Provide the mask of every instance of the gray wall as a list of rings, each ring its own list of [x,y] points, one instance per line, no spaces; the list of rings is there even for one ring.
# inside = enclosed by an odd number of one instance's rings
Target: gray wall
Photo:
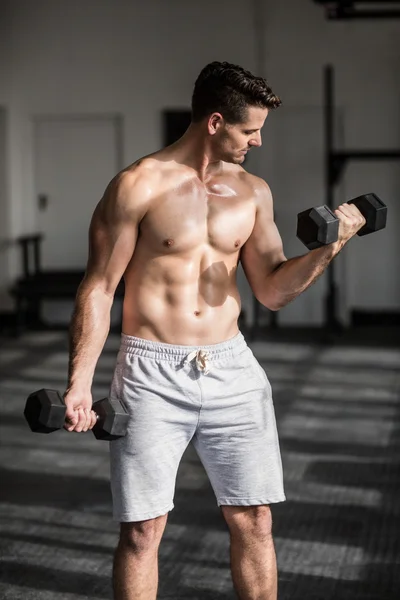
[[[10,246],[9,237],[8,209],[7,200],[8,195],[7,192],[7,114],[5,109],[0,106],[0,288],[4,285],[4,281],[1,281],[2,275],[8,271],[8,255]]]
[[[6,292],[7,284],[10,275],[9,262],[10,249],[9,242],[11,235],[9,217],[9,209],[11,198],[9,191],[9,150],[8,121],[8,112],[6,106],[9,105],[9,95],[11,87],[10,70],[10,40],[8,28],[9,24],[9,16],[8,3],[4,2],[0,7],[0,124],[0,311],[2,305],[6,304],[8,300]]]
[[[121,113],[124,118],[124,163],[129,163],[161,146],[161,110],[167,107],[188,107],[195,77],[205,64],[214,59],[236,62],[267,77],[285,105],[269,117],[265,127],[263,148],[248,161],[248,168],[269,181],[275,198],[276,216],[288,257],[305,252],[295,236],[296,212],[309,206],[324,203],[322,145],[322,66],[329,61],[336,66],[338,103],[342,126],[338,138],[348,147],[400,147],[399,107],[400,21],[326,22],[321,8],[309,0],[260,1],[226,0],[205,0],[198,2],[183,0],[149,0],[145,2],[116,0],[14,0],[0,4],[0,85],[0,105],[7,108],[8,124],[5,152],[0,150],[0,161],[7,165],[7,182],[0,193],[1,236],[12,237],[35,230],[32,117],[45,114]],[[400,309],[399,237],[395,234],[400,222],[398,209],[399,165],[395,164],[350,165],[338,194],[337,203],[364,192],[375,191],[389,204],[390,220],[387,230],[369,238],[353,240],[337,260],[337,275],[341,291],[341,313],[345,320],[351,308]],[[324,278],[279,314],[281,323],[322,323],[322,300],[326,283]],[[0,310],[12,306],[3,290],[18,273],[17,253],[5,249],[0,265]],[[242,274],[240,280],[245,310],[251,315],[251,294]]]
[[[325,63],[334,64],[336,72],[336,93],[340,125],[337,132],[338,146],[351,149],[400,148],[400,20],[362,21],[326,21],[322,9],[311,1],[270,2],[266,30],[266,60],[268,76],[284,99],[285,105],[276,116],[270,141],[266,127],[264,150],[268,157],[277,152],[281,153],[265,163],[263,173],[269,180],[275,194],[277,217],[289,256],[303,251],[293,235],[295,225],[293,217],[299,210],[325,202],[321,158],[317,150],[318,143],[322,144],[322,68]],[[350,308],[385,310],[400,310],[399,236],[400,212],[398,193],[400,178],[400,162],[374,163],[350,163],[336,197],[337,204],[366,192],[375,191],[389,206],[389,222],[386,230],[369,237],[352,240],[337,259],[337,278],[340,285],[342,315],[345,319]],[[324,293],[325,278],[317,284],[317,290],[311,289],[280,313],[281,322],[300,322],[302,316],[308,320],[312,310],[314,323],[321,319],[320,304],[317,300],[318,292]]]

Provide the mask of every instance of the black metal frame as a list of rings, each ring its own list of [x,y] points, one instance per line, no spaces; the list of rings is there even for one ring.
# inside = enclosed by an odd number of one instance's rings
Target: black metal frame
[[[326,203],[330,209],[334,210],[334,195],[335,187],[339,184],[346,165],[349,161],[379,161],[400,160],[400,150],[360,150],[356,149],[344,151],[335,149],[334,139],[335,121],[334,69],[332,65],[326,65],[324,69],[324,112],[325,134],[325,171]],[[335,281],[335,265],[332,261],[328,268],[328,291],[325,303],[325,326],[329,329],[341,329],[337,316],[337,287]]]
[[[385,0],[381,3],[381,7],[376,6],[378,3],[374,0],[313,0],[318,4],[325,6],[325,14],[327,19],[332,20],[367,19],[389,19],[400,18],[400,9],[390,8],[395,4],[400,4],[400,0]],[[374,4],[374,8],[364,8],[368,4]]]
[[[332,65],[326,65],[324,69],[324,120],[325,154],[325,193],[326,203],[331,210],[335,209],[334,194],[336,186],[340,183],[345,167],[349,161],[381,161],[400,160],[400,150],[393,149],[363,150],[359,149],[347,150],[336,150],[334,140],[335,118],[334,69]],[[335,280],[335,264],[333,260],[327,269],[328,283],[328,289],[325,299],[324,325],[327,330],[334,331],[340,331],[342,327],[337,315],[337,307],[338,292]],[[254,318],[250,337],[255,338],[259,323],[260,311],[260,306],[257,299],[253,296],[253,310]],[[271,311],[270,318],[270,328],[278,328],[277,314]]]

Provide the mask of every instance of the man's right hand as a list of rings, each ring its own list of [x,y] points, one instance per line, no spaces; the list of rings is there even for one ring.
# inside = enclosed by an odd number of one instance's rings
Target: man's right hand
[[[68,431],[83,432],[93,428],[97,420],[96,413],[92,410],[91,410],[93,402],[92,395],[90,392],[83,392],[76,390],[70,389],[66,391],[64,398],[64,402],[66,406],[66,412],[64,428]]]
[[[339,220],[339,226],[338,241],[342,243],[342,245],[348,241],[366,224],[366,220],[364,216],[354,204],[343,203],[333,212]]]

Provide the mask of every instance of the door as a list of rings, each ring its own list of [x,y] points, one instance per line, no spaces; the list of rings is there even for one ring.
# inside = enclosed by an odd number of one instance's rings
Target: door
[[[110,179],[121,169],[121,159],[120,120],[118,116],[78,116],[39,118],[35,119],[35,179],[37,208],[36,215],[37,229],[45,235],[42,245],[42,265],[44,269],[85,269],[88,252],[88,229],[92,213]]]
[[[92,214],[108,183],[122,167],[122,133],[121,118],[115,115],[103,116],[69,116],[41,117],[34,120],[34,147],[36,203],[36,229],[44,234],[42,246],[42,268],[49,270],[85,270],[88,253],[88,230]],[[73,309],[74,301],[66,300],[44,300],[41,305],[41,319],[48,324],[65,326],[69,323]],[[114,302],[111,314],[111,324],[119,323],[121,308],[121,303],[119,299]]]

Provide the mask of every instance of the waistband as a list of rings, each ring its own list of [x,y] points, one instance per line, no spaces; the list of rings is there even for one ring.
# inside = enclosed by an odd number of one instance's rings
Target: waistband
[[[233,357],[240,355],[248,346],[242,333],[238,332],[233,338],[216,344],[206,345],[178,345],[159,342],[148,340],[127,335],[122,333],[121,338],[120,350],[124,353],[150,357],[156,359],[174,361],[180,361],[187,358],[191,354],[201,350],[205,351],[210,359],[214,361],[219,359]]]

